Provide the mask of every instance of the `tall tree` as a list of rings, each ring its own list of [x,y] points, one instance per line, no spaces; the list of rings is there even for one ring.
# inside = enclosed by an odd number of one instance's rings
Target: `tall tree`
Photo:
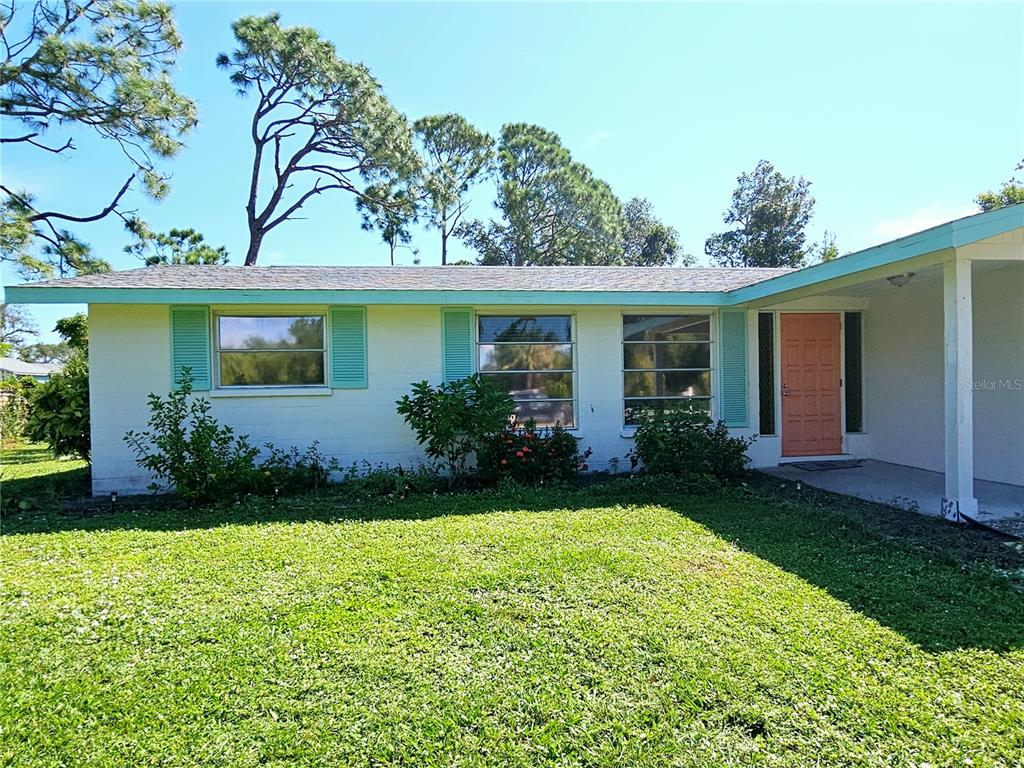
[[[91,254],[86,243],[66,227],[98,221],[113,215],[126,217],[125,197],[137,179],[151,196],[159,199],[168,193],[167,177],[158,170],[157,160],[177,154],[185,134],[196,124],[195,104],[175,90],[170,77],[181,43],[168,3],[149,0],[8,0],[0,10],[0,45],[4,57],[0,69],[0,117],[9,124],[0,140],[5,148],[18,148],[39,158],[66,158],[75,152],[75,130],[88,131],[117,145],[128,166],[124,180],[98,211],[53,211],[37,202],[34,196],[7,183],[0,184],[0,259],[14,262],[24,271],[46,275],[108,271],[110,265]]]
[[[458,226],[469,205],[466,195],[473,184],[480,181],[492,170],[495,141],[487,134],[476,129],[462,116],[450,113],[421,118],[414,123],[414,133],[419,141],[425,165],[423,170],[421,183],[428,207],[427,213],[430,224],[439,230],[441,237],[441,265],[447,265],[448,240]]]
[[[623,207],[624,223],[622,250],[622,263],[626,265],[639,266],[665,266],[679,263],[685,266],[694,263],[692,255],[684,253],[679,245],[677,231],[654,216],[652,203],[644,198],[634,197]]]
[[[249,133],[255,149],[246,209],[249,237],[245,265],[256,265],[262,241],[271,230],[292,218],[310,198],[332,190],[342,190],[372,201],[373,191],[392,186],[416,173],[419,163],[408,122],[385,98],[379,84],[364,65],[348,63],[337,56],[334,45],[309,27],[281,27],[277,12],[261,17],[246,15],[231,25],[239,47],[232,54],[219,54],[217,65],[230,71],[230,79],[243,97],[255,90],[257,99]]]
[[[705,243],[705,253],[721,266],[774,267],[797,267],[803,264],[808,254],[805,231],[812,215],[815,202],[809,191],[810,182],[801,177],[785,177],[768,161],[760,160],[751,174],[743,173],[737,178],[737,187],[732,196],[732,204],[723,216],[725,224],[734,225],[731,230],[710,236]]]
[[[25,336],[35,336],[38,332],[37,326],[26,309],[22,306],[0,303],[0,356],[7,356],[25,344]]]
[[[596,178],[586,166],[573,160],[556,134],[539,127],[526,124],[508,124],[503,127],[498,152],[499,189],[495,205],[503,217],[500,222],[473,221],[460,227],[457,234],[479,253],[479,263],[495,265],[576,265],[620,263],[623,220],[621,205],[606,183]]]
[[[124,252],[141,259],[147,267],[169,264],[212,265],[227,265],[229,260],[226,246],[215,247],[205,242],[202,234],[190,228],[173,228],[165,233],[154,232],[142,221],[135,219],[128,223],[128,228],[135,238],[134,242],[124,247]]]
[[[378,232],[382,240],[389,248],[390,264],[394,267],[396,250],[401,247],[409,248],[414,254],[418,253],[410,245],[412,238],[409,227],[418,220],[419,212],[418,191],[408,186],[397,189],[387,186],[371,190],[369,194],[356,200],[362,219],[363,230]]]

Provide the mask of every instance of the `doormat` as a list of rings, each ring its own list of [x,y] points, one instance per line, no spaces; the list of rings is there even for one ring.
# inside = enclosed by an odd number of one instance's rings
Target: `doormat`
[[[861,460],[838,460],[836,461],[806,461],[789,463],[789,466],[795,467],[807,471],[824,471],[828,470],[858,468],[864,464]]]

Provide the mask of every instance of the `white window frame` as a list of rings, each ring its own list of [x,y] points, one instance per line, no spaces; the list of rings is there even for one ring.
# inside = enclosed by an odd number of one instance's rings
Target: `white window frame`
[[[329,341],[330,332],[328,312],[323,307],[266,310],[260,311],[224,309],[211,311],[215,385],[215,389],[224,392],[299,392],[322,391],[328,389],[330,376]],[[259,318],[282,317],[321,317],[323,332],[322,346],[324,379],[321,383],[307,384],[262,384],[224,385],[221,380],[221,360],[220,327],[219,320],[223,317],[242,317]],[[319,350],[280,350],[284,351],[315,351]],[[241,350],[225,350],[229,352]]]
[[[479,334],[481,317],[510,317],[514,318],[531,317],[567,317],[570,321],[570,342],[549,342],[553,344],[569,343],[571,347],[572,367],[570,371],[572,378],[572,398],[551,398],[535,399],[534,402],[572,402],[573,425],[561,425],[568,431],[576,432],[580,429],[579,418],[578,388],[577,331],[577,319],[575,313],[560,311],[539,311],[475,311],[473,325],[473,371],[485,378],[498,371],[486,372],[479,370],[480,352],[480,344],[492,344],[496,342],[481,342]],[[532,373],[529,371],[508,371],[504,373]],[[552,372],[566,372],[561,369]]]
[[[671,311],[645,311],[641,309],[620,312],[619,332],[621,363],[621,403],[620,414],[624,433],[629,433],[636,429],[636,424],[626,423],[626,400],[678,400],[682,402],[697,400],[707,400],[710,418],[717,419],[718,383],[719,378],[716,364],[717,324],[717,313],[708,309],[696,308]],[[625,320],[626,316],[665,317],[701,316],[709,318],[709,337],[707,341],[687,342],[633,342],[625,340]],[[657,371],[707,371],[711,377],[710,395],[704,396],[670,396],[645,398],[629,397],[626,393],[625,377],[627,373],[659,372]],[[642,369],[626,368],[625,352],[627,344],[644,344],[642,343],[657,344],[678,343],[707,344],[709,349],[709,366],[705,368],[681,369]]]

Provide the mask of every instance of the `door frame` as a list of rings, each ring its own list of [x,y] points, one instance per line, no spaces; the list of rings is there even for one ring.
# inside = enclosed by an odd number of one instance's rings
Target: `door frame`
[[[813,460],[815,455],[787,456],[783,451],[783,435],[784,421],[783,417],[782,372],[781,360],[782,354],[782,338],[781,334],[782,314],[833,314],[839,316],[839,343],[840,373],[839,392],[840,430],[841,442],[840,451],[843,456],[849,452],[846,424],[845,392],[846,388],[845,349],[845,315],[847,310],[794,309],[774,309],[770,311],[776,316],[773,324],[774,344],[774,391],[776,422],[776,431],[779,441],[779,460]],[[820,454],[825,457],[833,454]]]

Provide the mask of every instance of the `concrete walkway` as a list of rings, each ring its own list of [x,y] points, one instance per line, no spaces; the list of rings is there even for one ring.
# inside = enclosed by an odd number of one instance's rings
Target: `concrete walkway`
[[[941,515],[941,501],[944,490],[944,477],[941,473],[873,460],[863,460],[861,467],[808,471],[788,464],[762,470],[771,475],[825,490],[934,516]],[[1024,533],[1024,486],[1013,485],[975,480],[975,491],[979,504],[978,521],[1015,532],[1018,527]]]

